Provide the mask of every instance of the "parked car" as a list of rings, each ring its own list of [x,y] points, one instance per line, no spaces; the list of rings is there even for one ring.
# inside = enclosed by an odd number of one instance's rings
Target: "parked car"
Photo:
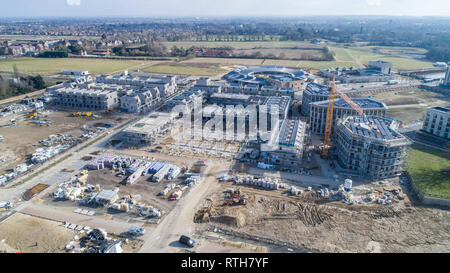
[[[189,246],[187,247],[193,248],[195,245],[195,241],[190,238],[186,236],[182,235],[179,240],[179,242],[183,244]]]

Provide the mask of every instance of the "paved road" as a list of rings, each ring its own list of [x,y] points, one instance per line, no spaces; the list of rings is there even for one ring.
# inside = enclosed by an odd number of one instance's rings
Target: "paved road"
[[[178,252],[180,249],[180,245],[177,241],[181,235],[185,235],[189,236],[193,234],[194,230],[194,224],[193,220],[195,213],[195,208],[199,203],[207,194],[212,192],[219,187],[217,180],[218,175],[229,169],[229,163],[221,162],[215,162],[207,161],[207,168],[205,171],[205,177],[202,182],[193,188],[191,190],[188,194],[178,201],[178,203],[174,209],[160,222],[156,229],[151,232],[149,232],[142,238],[146,241],[140,250],[141,253],[153,253],[157,252],[161,253],[174,252]]]

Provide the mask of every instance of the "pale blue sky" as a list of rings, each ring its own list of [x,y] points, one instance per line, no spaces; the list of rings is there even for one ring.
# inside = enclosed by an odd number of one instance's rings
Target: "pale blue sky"
[[[58,16],[146,16],[150,17],[159,16],[218,16],[222,15],[241,16],[263,16],[267,15],[276,16],[282,15],[289,16],[320,15],[399,15],[424,16],[450,16],[450,0],[19,0],[9,1],[1,0],[0,9],[0,16],[12,17],[21,16],[25,17]]]

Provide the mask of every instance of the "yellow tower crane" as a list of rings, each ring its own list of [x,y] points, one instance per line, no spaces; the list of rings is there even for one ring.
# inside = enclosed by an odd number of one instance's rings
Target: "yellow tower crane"
[[[335,77],[333,74],[333,78],[331,90],[329,96],[329,101],[327,114],[326,125],[325,135],[324,139],[322,157],[326,159],[327,157],[328,159],[328,151],[330,144],[330,139],[333,121],[333,116],[334,102],[336,94],[336,93],[348,103],[352,108],[356,110],[359,115],[364,115],[364,113],[361,107],[359,106],[346,95],[337,89],[335,83]]]

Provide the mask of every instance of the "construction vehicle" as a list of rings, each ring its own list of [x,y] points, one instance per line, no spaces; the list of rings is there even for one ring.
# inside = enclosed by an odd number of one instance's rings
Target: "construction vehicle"
[[[30,113],[26,113],[26,117],[30,119],[38,117],[37,116],[37,112],[28,112]]]
[[[90,117],[92,116],[92,112],[74,112],[73,111],[72,116],[76,117],[87,116],[85,117]]]
[[[225,200],[224,205],[232,206],[239,205],[246,205],[246,200],[245,196],[241,194],[240,189],[238,189],[233,192],[227,192],[225,195]]]
[[[335,76],[333,75],[332,85],[329,96],[329,101],[327,114],[325,134],[324,141],[323,145],[322,158],[327,159],[328,157],[328,152],[330,145],[330,140],[332,128],[333,120],[333,116],[334,102],[336,93],[349,104],[352,108],[356,110],[359,115],[364,115],[363,109],[359,106],[346,95],[337,89],[335,83]]]

